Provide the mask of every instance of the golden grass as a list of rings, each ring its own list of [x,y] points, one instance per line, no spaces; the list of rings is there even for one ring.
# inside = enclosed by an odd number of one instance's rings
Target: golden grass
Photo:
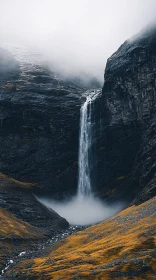
[[[29,189],[33,186],[34,186],[36,185],[32,183],[22,182],[21,182],[15,179],[11,178],[8,176],[1,173],[0,174],[0,183],[3,182],[1,183],[6,184],[7,187],[10,187],[10,185],[13,187],[17,187]]]
[[[25,238],[23,239],[31,238],[38,238],[42,236],[42,232],[39,229],[32,226],[26,222],[23,221],[19,219],[13,215],[8,211],[3,209],[4,208],[0,208],[0,238]]]
[[[12,215],[9,211],[5,210],[0,207],[0,271],[4,268],[6,260],[11,257],[11,255],[17,254],[22,251],[27,247],[28,247],[30,251],[30,247],[35,246],[38,239],[42,239],[45,237],[40,229],[36,228]]]
[[[60,242],[56,246],[51,247],[51,253],[43,258],[37,258],[25,261],[19,264],[14,271],[19,275],[24,272],[26,277],[21,279],[28,279],[32,277],[39,280],[42,279],[48,280],[53,279],[63,279],[67,280],[92,279],[99,280],[122,279],[126,280],[135,279],[140,280],[147,279],[151,280],[155,278],[154,274],[156,269],[154,251],[156,240],[156,218],[151,214],[151,208],[153,212],[154,210],[156,198],[155,198],[139,206],[133,206],[119,213],[115,216],[97,225],[95,225],[75,234]]]

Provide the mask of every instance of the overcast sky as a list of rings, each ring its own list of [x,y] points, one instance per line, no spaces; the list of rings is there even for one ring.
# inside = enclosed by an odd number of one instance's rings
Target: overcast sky
[[[149,23],[152,19],[156,18],[156,0],[0,0],[0,41],[8,40],[12,42],[18,41],[22,44],[26,44],[33,47],[49,57],[49,61],[55,61],[58,67],[70,72],[88,71],[90,73],[98,75],[98,77],[103,78],[103,73],[106,60],[125,40],[139,31]]]

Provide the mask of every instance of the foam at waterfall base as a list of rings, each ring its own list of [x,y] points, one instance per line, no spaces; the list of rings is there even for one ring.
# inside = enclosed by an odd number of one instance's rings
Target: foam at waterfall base
[[[46,206],[53,209],[54,210],[61,216],[65,218],[71,225],[91,225],[102,221],[111,216],[112,216],[122,209],[123,209],[124,205],[122,203],[118,203],[109,205],[92,196],[86,197],[80,195],[80,196],[73,197],[70,201],[62,202],[58,202],[53,200],[47,199],[40,199],[38,200]]]

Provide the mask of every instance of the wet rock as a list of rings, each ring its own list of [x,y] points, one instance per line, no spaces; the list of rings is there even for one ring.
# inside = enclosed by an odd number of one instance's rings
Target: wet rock
[[[0,138],[0,169],[3,173],[22,181],[34,182],[44,188],[39,190],[42,195],[52,193],[55,197],[69,193],[75,192],[77,187],[77,174],[79,123],[79,112],[81,104],[81,94],[86,88],[75,80],[70,79],[67,81],[58,79],[55,74],[50,71],[46,68],[36,64],[17,62],[8,52],[0,50],[2,56],[5,52],[6,59],[4,62],[0,59],[0,69],[2,72],[0,79]]]
[[[156,134],[156,46],[156,27],[145,30],[133,38],[125,42],[108,60],[105,73],[105,81],[101,98],[96,102],[95,111],[97,127],[96,128],[97,134],[98,166],[98,181],[99,191],[102,191],[104,197],[110,199],[126,199],[130,201],[135,198],[135,203],[139,203],[148,199],[156,194],[156,186],[155,182],[156,170],[156,142],[155,140]],[[99,116],[96,112],[100,112]]]
[[[93,151],[97,156],[91,172],[94,191],[104,199],[110,202],[116,200],[126,200],[137,204],[152,197],[156,194],[155,178],[156,174],[156,144],[155,140],[156,128],[156,28],[146,30],[124,43],[108,60],[105,73],[105,81],[102,92],[94,102],[92,107],[93,137]],[[0,80],[0,86],[6,89],[1,91],[0,100],[0,170],[4,173],[19,180],[36,183],[43,188],[34,191],[42,195],[63,198],[75,193],[77,189],[79,118],[80,107],[84,100],[83,93],[87,88],[77,79],[70,79],[65,80],[41,65],[28,63],[17,66],[14,61],[14,67],[4,73]],[[10,90],[5,87],[7,83],[16,85],[16,90]]]

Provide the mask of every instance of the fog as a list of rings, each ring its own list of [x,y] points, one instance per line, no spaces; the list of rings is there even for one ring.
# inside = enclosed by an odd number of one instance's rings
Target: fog
[[[7,41],[10,43],[17,43],[22,45],[26,45],[45,55],[51,67],[56,67],[61,71],[68,74],[78,74],[84,72],[98,77],[103,80],[103,75],[106,59],[119,47],[122,42],[136,33],[155,18],[156,4],[155,0],[74,0],[0,0],[0,42]]]
[[[65,218],[70,224],[71,225],[90,225],[95,224],[104,220],[113,215],[122,209],[123,209],[124,205],[123,203],[119,202],[115,204],[108,205],[97,198],[92,197],[94,196],[85,197],[79,196],[75,197],[69,201],[64,202],[60,202],[54,201],[50,199],[40,199],[38,200],[46,206],[54,210],[61,216]]]

